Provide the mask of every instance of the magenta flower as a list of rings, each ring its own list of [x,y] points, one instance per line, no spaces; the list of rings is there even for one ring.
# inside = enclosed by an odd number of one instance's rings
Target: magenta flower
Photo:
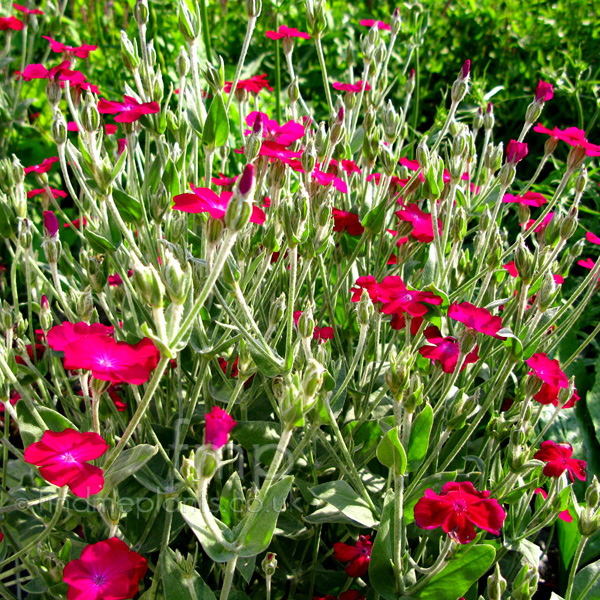
[[[24,167],[24,174],[26,175],[33,172],[33,173],[42,174],[49,172],[53,163],[57,162],[60,158],[56,157],[45,158],[39,165],[35,165],[28,167]]]
[[[73,494],[79,497],[86,498],[93,494],[97,494],[104,486],[103,470],[87,463],[103,455],[109,447],[99,434],[89,432],[80,433],[69,427],[61,432],[45,431],[41,441],[32,444],[25,449],[24,456],[26,462],[40,467],[40,473],[42,477],[52,484],[60,487],[67,485]]]
[[[354,160],[347,159],[341,159],[341,167],[345,172],[350,173],[356,172],[357,173],[361,173],[361,170]],[[335,159],[331,159],[329,163],[330,167],[337,168],[339,167],[338,163]]]
[[[187,193],[177,195],[173,199],[175,203],[172,209],[190,213],[208,213],[215,219],[220,219],[224,218],[228,204],[233,194],[231,191],[223,191],[220,196],[209,188],[199,187],[197,188],[190,184],[193,194]],[[253,206],[250,222],[259,224],[263,224],[266,217],[264,212],[256,206]]]
[[[46,189],[37,189],[31,190],[27,192],[27,198],[30,199],[38,195],[47,195]],[[67,193],[63,191],[51,188],[50,189],[52,194],[55,199],[60,197],[61,198],[67,198]]]
[[[423,212],[417,205],[413,203],[400,210],[395,212],[400,221],[412,223],[413,229],[411,233],[418,241],[426,243],[432,242],[434,238],[434,234],[431,214]],[[441,222],[438,218],[438,228],[441,234]]]
[[[331,184],[339,191],[343,193],[348,193],[348,188],[346,182],[342,179],[339,178],[332,173],[326,173],[322,172],[319,168],[315,168],[311,175],[320,185],[326,186]]]
[[[342,232],[345,228],[349,235],[358,236],[364,232],[364,228],[360,222],[358,214],[344,211],[332,208],[332,214],[334,221],[334,226],[333,231],[338,232]]]
[[[510,262],[502,266],[508,272],[511,277],[516,278],[520,275],[519,274],[517,270],[516,265],[514,261],[510,261]]]
[[[76,72],[69,69],[71,62],[66,60],[49,70],[41,64],[36,63],[27,65],[21,75],[21,76],[25,81],[29,81],[33,79],[47,79],[53,81],[59,79],[68,79]]]
[[[494,316],[485,308],[479,308],[468,302],[456,303],[451,304],[448,310],[448,316],[452,319],[464,324],[466,328],[501,339],[504,339],[496,334],[502,327],[502,321],[500,317]]]
[[[117,538],[113,537],[87,546],[83,549],[80,559],[71,560],[65,567],[63,573],[63,581],[69,585],[67,600],[125,600],[133,598],[139,592],[139,582],[145,575],[148,568],[146,560],[139,554],[129,549],[125,543]]]
[[[539,392],[533,396],[534,400],[543,405],[547,405],[551,404],[557,408],[559,404],[559,393],[562,386],[554,386],[547,383],[543,383]],[[569,400],[561,407],[564,409],[575,407],[576,402],[580,400],[580,397],[575,389],[573,394]]]
[[[111,114],[115,115],[114,120],[118,123],[129,123],[137,121],[141,116],[149,114],[155,114],[159,112],[160,108],[157,102],[140,103],[134,98],[130,96],[124,95],[124,102],[109,101],[103,98],[99,99],[98,110],[101,114]]]
[[[275,142],[269,141],[265,141],[261,146],[259,153],[259,156],[265,156],[270,158],[272,162],[278,160],[298,171],[302,171],[301,161],[297,159],[302,155],[302,151],[293,151],[289,150],[284,146]]]
[[[156,368],[160,358],[160,352],[149,338],[144,338],[139,342],[133,345],[123,342],[118,342],[113,338],[102,334],[85,336],[85,345],[79,339],[69,343],[63,348],[64,354],[63,365],[66,370],[91,370],[93,378],[105,381],[109,381],[115,384],[124,382],[136,385],[140,385],[148,380],[152,371]]]
[[[59,228],[59,224],[54,212],[50,211],[43,211],[43,220],[44,232],[46,236],[51,238],[57,235]]]
[[[551,361],[545,353],[536,353],[524,362],[532,369],[528,375],[533,375],[549,385],[566,389],[568,386],[568,379],[565,373],[561,370],[559,361],[555,359]]]
[[[477,492],[472,483],[468,482],[449,482],[445,483],[439,495],[431,489],[425,489],[425,496],[419,499],[414,509],[415,524],[422,529],[434,529],[441,526],[444,532],[457,542],[461,544],[469,544],[476,536],[474,525],[497,536],[507,515],[496,499],[489,498],[490,491]]]
[[[76,229],[80,229],[82,224],[81,223],[79,218],[77,218],[71,221],[73,225]],[[83,219],[83,227],[87,226],[87,220],[84,216]],[[63,226],[65,227],[65,228],[70,226],[70,224],[65,222]]]
[[[0,31],[4,31],[9,29],[17,31],[21,31],[24,27],[24,23],[15,17],[11,16],[9,17],[0,17]]]
[[[50,46],[53,52],[58,53],[65,53],[81,59],[88,59],[90,52],[97,50],[97,46],[86,44],[77,47],[66,45],[47,36],[41,36],[50,42]]]
[[[511,140],[508,144],[506,152],[507,156],[507,163],[515,165],[522,160],[523,160],[528,153],[528,149],[527,144],[523,142],[519,142],[515,140]]]
[[[558,518],[562,520],[567,523],[573,522],[573,518],[570,514],[568,509],[559,513]],[[535,494],[540,494],[543,499],[546,500],[548,495],[543,488],[536,488],[534,491]]]
[[[371,90],[370,84],[359,79],[355,84],[336,82],[332,84],[333,88],[339,91],[342,91],[354,93],[360,93],[362,90],[367,91]]]
[[[533,128],[534,131],[548,135],[564,142],[571,146],[580,146],[584,148],[588,156],[600,156],[600,146],[590,143],[585,136],[585,131],[572,127],[562,130],[556,127],[552,130],[545,127],[539,122],[538,125]]]
[[[370,561],[372,548],[372,543],[369,535],[364,536],[360,534],[359,538],[354,546],[339,542],[334,543],[334,559],[348,563],[345,568],[346,574],[350,577],[360,577],[367,573]]]
[[[279,40],[287,38],[289,39],[298,38],[306,39],[306,40],[310,39],[310,34],[302,32],[295,28],[290,28],[282,24],[277,31],[266,31],[266,37],[273,40]]]
[[[379,21],[371,19],[363,19],[360,21],[360,25],[368,27],[372,27],[376,26],[379,30],[386,30],[391,31],[391,26],[382,21]]]
[[[218,450],[228,442],[229,434],[237,424],[235,420],[224,410],[217,406],[214,406],[210,413],[206,414],[205,443],[211,445],[213,449]]]
[[[353,294],[351,298],[351,302],[358,302],[362,295],[363,290],[367,291],[372,302],[375,303],[380,301],[379,297],[380,293],[380,283],[379,285],[373,275],[359,277],[356,282],[357,287],[349,289]]]
[[[552,99],[554,94],[554,89],[552,84],[540,80],[536,88],[535,95],[535,101],[539,103],[548,101]]]
[[[528,191],[523,196],[510,194],[505,194],[502,200],[503,203],[517,203],[523,205],[539,208],[540,207],[547,203],[547,199],[540,193]]]
[[[589,232],[586,232],[586,240],[590,242],[597,245],[600,245],[600,237],[591,232],[587,231]]]
[[[543,469],[542,473],[548,477],[559,477],[567,470],[572,483],[576,478],[582,481],[586,481],[586,469],[587,465],[585,461],[576,459],[572,459],[573,450],[571,445],[566,443],[558,444],[552,441],[543,441],[539,451],[534,454],[533,458],[547,463]]]
[[[461,69],[461,76],[463,80],[466,80],[469,76],[471,68],[471,61],[472,60],[469,59],[465,60]]]
[[[269,85],[266,74],[252,76],[245,80],[239,80],[236,87],[236,90],[245,90],[252,93],[257,94],[263,89],[267,89],[273,92],[273,88]],[[230,93],[233,82],[226,81],[224,87],[224,93]]]
[[[262,124],[263,138],[267,141],[275,142],[286,147],[305,136],[305,130],[304,126],[294,121],[293,120],[280,126],[276,120],[269,119],[267,114],[257,111],[252,111],[246,118],[246,122],[248,126],[253,128],[257,123]],[[249,135],[252,130],[247,130],[244,135]]]
[[[13,8],[27,15],[39,15],[37,16],[45,15],[43,11],[39,9],[29,9],[26,7],[13,3]]]
[[[543,232],[551,221],[554,215],[554,212],[549,212],[544,218],[542,222],[535,230],[536,233],[543,233]],[[532,229],[531,228],[537,219],[529,219],[526,225],[526,230]]]
[[[221,187],[232,187],[235,183],[239,176],[228,177],[222,173],[219,173],[219,177],[212,177],[211,180],[214,185]]]
[[[378,287],[378,298],[383,304],[382,312],[386,314],[407,313],[414,317],[419,317],[423,316],[428,312],[428,308],[423,303],[434,305],[442,305],[442,298],[430,292],[426,292],[407,289],[401,277],[397,276],[386,276]]]
[[[433,361],[439,361],[441,367],[444,373],[453,373],[456,369],[460,352],[458,341],[452,336],[443,337],[439,329],[433,325],[425,329],[424,336],[432,346],[422,346],[418,350],[421,355]],[[477,345],[465,358],[461,370],[465,369],[467,364],[475,363],[479,358]]]

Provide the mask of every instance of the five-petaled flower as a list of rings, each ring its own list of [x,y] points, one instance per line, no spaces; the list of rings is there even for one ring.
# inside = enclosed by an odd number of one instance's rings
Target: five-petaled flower
[[[566,143],[571,146],[579,146],[585,149],[588,156],[600,156],[600,145],[592,144],[586,139],[584,131],[575,127],[570,127],[563,130],[556,127],[552,129],[547,128],[540,123],[532,129],[535,131],[546,134],[558,140],[564,141]]]
[[[470,543],[476,536],[474,525],[498,536],[507,514],[496,499],[489,498],[490,491],[478,492],[471,482],[447,482],[439,495],[431,489],[425,489],[425,496],[419,499],[414,509],[415,522],[421,529],[433,529],[441,526],[444,532],[448,533],[454,540],[461,544]]]
[[[528,153],[528,148],[527,144],[523,142],[519,142],[515,140],[511,140],[508,144],[506,152],[507,158],[507,162],[514,165],[523,160]]]
[[[332,207],[332,214],[334,221],[333,231],[338,232],[347,231],[349,235],[356,236],[362,235],[364,228],[360,222],[358,214],[341,210]]]
[[[423,212],[417,205],[413,203],[400,210],[394,212],[400,221],[411,223],[413,228],[411,234],[414,238],[423,243],[429,243],[433,241],[434,237],[433,223],[431,214]],[[441,222],[438,218],[438,229],[441,233]]]
[[[539,208],[547,202],[547,199],[540,193],[529,191],[522,195],[505,194],[502,200],[503,203],[517,203],[523,205]]]
[[[225,445],[228,441],[229,434],[238,423],[224,410],[217,406],[213,406],[211,412],[206,415],[205,443],[211,445],[214,450],[219,449]]]
[[[497,334],[502,327],[502,321],[500,317],[494,316],[485,308],[479,308],[468,302],[456,303],[451,304],[448,310],[448,316],[452,319],[462,323],[469,329],[497,338],[504,339]]]
[[[60,432],[45,431],[41,441],[33,443],[26,448],[24,454],[25,461],[39,467],[41,476],[52,484],[61,487],[67,485],[73,494],[79,497],[86,498],[99,492],[104,486],[103,470],[98,467],[91,465],[86,462],[97,459],[106,452],[108,446],[101,436],[96,433],[88,432],[80,433],[70,427]]]
[[[369,535],[364,536],[360,534],[359,538],[354,546],[338,542],[334,543],[334,559],[348,563],[345,568],[346,574],[350,577],[360,577],[366,573],[368,569],[371,557],[372,543]]]
[[[567,470],[570,478],[574,482],[576,478],[583,481],[586,481],[586,469],[587,465],[585,461],[571,458],[573,453],[573,449],[571,445],[567,443],[558,444],[550,440],[542,442],[540,446],[540,450],[534,454],[533,458],[545,462],[546,464],[543,469],[543,474],[549,477],[559,477]]]
[[[400,276],[386,276],[378,286],[378,300],[384,303],[382,310],[385,314],[392,314],[407,313],[413,317],[419,317],[423,316],[429,311],[425,303],[432,305],[441,305],[443,301],[442,298],[431,292],[408,289]]]
[[[433,345],[419,347],[418,351],[421,355],[433,361],[439,361],[441,367],[444,373],[453,373],[456,369],[460,351],[458,341],[452,336],[443,337],[439,329],[433,325],[425,329],[424,335],[428,342]],[[460,370],[465,368],[467,364],[475,363],[479,358],[477,345],[468,355],[466,355]]]
[[[193,194],[187,193],[177,195],[173,197],[174,203],[173,210],[177,210],[189,213],[208,213],[215,219],[223,219],[229,202],[234,192],[226,191],[222,191],[220,196],[209,188],[199,187],[197,188],[190,184]],[[264,212],[253,204],[250,220],[251,223],[263,224],[266,217]]]
[[[551,83],[540,80],[536,87],[535,96],[535,102],[542,103],[548,101],[552,99],[554,94],[554,89]]]
[[[128,123],[135,122],[144,115],[159,113],[160,108],[157,102],[140,103],[134,98],[130,96],[124,95],[124,102],[109,101],[103,98],[99,99],[98,110],[101,114],[111,114],[115,115],[114,120],[118,123]]]
[[[45,158],[40,164],[24,168],[24,174],[26,175],[33,172],[34,173],[41,174],[48,173],[53,163],[57,162],[60,158],[56,157]]]
[[[13,16],[7,17],[0,17],[0,31],[11,30],[19,31],[23,29],[25,25],[22,21]]]
[[[90,52],[95,51],[98,47],[94,45],[84,44],[80,46],[71,46],[57,41],[47,36],[41,36],[50,42],[50,46],[53,52],[58,53],[65,53],[69,56],[73,56],[82,59],[88,59]]]
[[[310,37],[309,33],[302,32],[295,28],[290,28],[282,24],[277,31],[266,31],[266,37],[273,40],[300,38],[308,40]]]
[[[333,88],[339,91],[342,91],[354,93],[358,93],[362,91],[367,91],[371,90],[370,83],[359,80],[354,84],[338,82],[335,82],[332,84]]]
[[[372,19],[363,19],[359,22],[361,26],[372,27],[376,26],[379,30],[386,30],[391,31],[391,25],[384,22]]]
[[[568,388],[568,379],[565,373],[561,370],[559,361],[556,359],[550,360],[546,353],[536,353],[524,362],[532,369],[528,375],[534,375],[545,383],[555,387]]]
[[[269,85],[266,74],[252,76],[245,80],[239,80],[236,87],[236,90],[244,90],[257,94],[263,89],[273,91],[273,88]],[[224,93],[230,93],[233,82],[226,81],[224,85]]]
[[[113,537],[87,546],[83,549],[80,559],[71,560],[65,567],[63,573],[63,581],[69,585],[67,596],[68,600],[125,600],[133,598],[139,591],[139,582],[145,575],[148,568],[146,560],[138,553],[129,549],[125,543],[117,538]]]
[[[252,111],[246,118],[246,122],[248,126],[254,128],[262,124],[262,135],[264,140],[271,141],[286,147],[305,136],[305,127],[294,121],[290,121],[281,125],[275,120],[269,119],[267,114],[257,111]],[[252,130],[246,130],[245,135],[249,135]]]

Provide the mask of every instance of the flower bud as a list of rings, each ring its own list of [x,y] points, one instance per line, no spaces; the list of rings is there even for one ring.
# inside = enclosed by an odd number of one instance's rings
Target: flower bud
[[[87,286],[84,291],[77,295],[75,306],[77,316],[84,322],[89,323],[91,319],[94,310],[94,306],[91,288]]]
[[[53,120],[51,128],[51,134],[54,141],[58,146],[65,144],[67,137],[67,124],[63,115],[61,111],[55,110],[53,114]]]
[[[28,250],[31,246],[32,240],[32,235],[31,226],[28,220],[24,218],[19,224],[18,239],[18,243],[20,247],[24,250]]]
[[[459,207],[455,214],[454,219],[451,225],[452,237],[457,244],[466,237],[467,229],[467,216],[465,211],[463,207]]]
[[[108,261],[104,257],[90,256],[88,259],[86,267],[89,282],[93,291],[97,293],[101,292],[104,288],[108,281]]]
[[[300,314],[297,325],[298,331],[301,337],[305,339],[309,339],[313,337],[315,325],[312,306],[308,305],[304,311]]]
[[[301,158],[301,162],[305,173],[312,173],[316,165],[317,157],[317,153],[314,139],[309,139],[303,152]]]
[[[474,130],[478,130],[483,126],[484,122],[484,112],[481,107],[479,107],[473,118],[473,128]]]
[[[188,43],[194,42],[200,35],[200,10],[197,2],[194,0],[193,7],[193,13],[190,9],[187,0],[180,0],[179,22],[178,23],[180,31]]]
[[[48,238],[54,238],[58,233],[59,228],[59,224],[54,212],[50,211],[44,211],[43,216],[44,235]]]
[[[52,328],[53,324],[53,319],[49,303],[47,297],[44,295],[42,295],[40,305],[40,313],[39,317],[41,326],[44,332],[46,333]]]
[[[184,47],[181,47],[178,55],[176,61],[176,67],[177,73],[179,78],[182,79],[187,76],[190,69],[190,59],[188,54]]]
[[[148,21],[148,7],[147,0],[137,0],[134,9],[134,17],[139,27],[145,25]]]
[[[534,277],[536,265],[535,257],[527,248],[521,236],[519,236],[514,256],[515,258],[515,265],[521,278],[524,283],[529,284]]]
[[[357,316],[357,320],[360,327],[364,327],[369,325],[372,316],[374,312],[374,307],[370,297],[367,291],[363,290],[361,297],[356,307]]]
[[[140,294],[146,303],[153,308],[162,308],[165,289],[163,284],[156,270],[153,266],[144,266],[134,255],[133,274],[133,279]]]
[[[578,220],[578,210],[577,206],[573,206],[568,213],[563,219],[560,228],[560,238],[565,241],[569,239],[576,231],[579,225]]]
[[[254,172],[255,169],[253,164],[247,164],[238,182],[239,192],[244,199],[252,195],[253,197],[253,191],[255,179]]]
[[[596,475],[594,475],[592,481],[588,487],[585,494],[585,498],[586,504],[588,508],[593,510],[597,508],[600,501],[600,485]]]
[[[530,103],[526,111],[526,115],[525,120],[526,124],[530,125],[536,122],[540,117],[542,112],[543,106],[538,103],[534,101],[534,102]]]
[[[234,193],[227,206],[224,219],[227,229],[233,232],[237,232],[243,229],[249,221],[252,213],[252,199],[242,197]]]
[[[323,375],[326,369],[319,362],[312,358],[307,361],[302,380],[301,386],[304,397],[304,409],[305,411],[309,410],[312,406],[314,398],[319,392],[323,383]]]
[[[470,60],[466,60],[457,78],[452,86],[451,93],[451,100],[453,104],[461,102],[468,92],[468,87],[470,71]]]
[[[122,58],[125,68],[132,72],[139,68],[140,63],[140,59],[137,48],[137,41],[131,42],[127,35],[126,31],[121,30],[120,34],[121,44]]]
[[[270,552],[266,554],[266,555],[261,564],[261,566],[264,572],[266,577],[269,578],[273,576],[277,567],[277,560],[275,554]]]
[[[544,156],[548,156],[552,154],[556,148],[558,144],[558,138],[551,136],[546,140],[546,141],[544,145]]]
[[[569,152],[567,159],[567,169],[572,172],[578,169],[582,164],[586,157],[587,153],[586,149],[582,146],[578,145],[576,146],[572,146]]]
[[[183,305],[188,294],[192,280],[191,273],[191,269],[188,264],[184,270],[173,254],[169,249],[165,249],[163,253],[162,278],[172,303],[179,305]]]
[[[424,173],[429,169],[430,163],[430,154],[427,146],[428,136],[424,135],[421,139],[416,149],[416,158]]]
[[[549,272],[544,275],[545,276],[539,289],[537,297],[539,309],[544,312],[551,307],[555,299],[556,287],[553,274]]]
[[[398,357],[390,356],[390,367],[385,376],[385,380],[394,399],[400,400],[404,391],[408,389],[411,372],[412,362],[412,357],[408,352],[404,352]]]
[[[49,101],[53,109],[58,105],[61,99],[62,95],[62,88],[60,87],[60,83],[54,80],[49,80],[46,86],[46,94]]]
[[[398,35],[402,26],[402,20],[400,10],[397,6],[394,10],[391,20],[390,25],[391,34],[394,36]]]
[[[262,0],[246,0],[246,11],[249,18],[256,18],[260,15],[262,8]]]
[[[269,313],[269,327],[275,327],[279,326],[283,319],[285,315],[286,303],[286,296],[283,292],[272,304]]]
[[[287,89],[287,94],[289,99],[292,104],[298,101],[300,96],[299,83],[298,77],[296,75],[289,85]]]
[[[497,562],[495,566],[494,572],[488,579],[487,588],[487,592],[489,600],[502,600],[502,598],[507,586],[507,580],[503,578],[501,573],[499,564]]]
[[[415,69],[411,69],[407,78],[407,80],[405,86],[406,95],[411,96],[415,88],[416,82]]]
[[[587,185],[588,179],[588,172],[586,167],[582,166],[581,168],[575,184],[576,193],[580,195],[584,192]]]

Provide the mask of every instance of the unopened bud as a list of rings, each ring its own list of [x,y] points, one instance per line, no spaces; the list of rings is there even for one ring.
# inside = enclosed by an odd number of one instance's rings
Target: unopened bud
[[[178,23],[180,31],[188,43],[194,42],[200,36],[200,10],[197,2],[195,1],[193,5],[194,11],[191,13],[187,0],[180,0],[179,22]]]
[[[123,29],[120,33],[122,58],[125,68],[133,72],[140,66],[140,59],[137,48],[137,42],[134,40],[133,44]]]
[[[246,11],[249,18],[256,18],[260,15],[262,8],[262,0],[246,0]]]
[[[364,289],[361,296],[356,308],[357,314],[357,320],[360,327],[364,327],[369,325],[372,316],[374,312],[374,307],[368,292]]]
[[[587,149],[580,145],[576,145],[571,147],[567,159],[567,169],[572,172],[576,170],[581,166],[587,155]]]
[[[147,304],[153,308],[162,308],[165,289],[163,284],[156,270],[153,266],[144,266],[138,259],[134,257],[133,272],[133,278],[137,289]]]
[[[147,0],[137,0],[134,9],[134,17],[138,26],[144,26],[148,21],[148,7]]]
[[[94,310],[94,306],[91,288],[89,286],[84,289],[84,291],[77,296],[76,303],[76,313],[79,318],[84,322],[89,323]]]
[[[515,251],[515,265],[521,278],[524,283],[529,284],[534,276],[536,264],[534,255],[527,248],[521,236],[519,237]]]
[[[63,115],[62,112],[54,111],[53,115],[54,117],[51,128],[51,134],[54,141],[57,145],[62,145],[66,142],[67,136],[67,124]]]
[[[277,562],[276,555],[270,552],[266,554],[266,555],[261,564],[261,566],[265,574],[265,577],[270,578],[274,575],[277,567]]]
[[[312,401],[319,392],[323,383],[323,376],[325,369],[319,362],[311,358],[307,362],[304,372],[301,385],[304,398],[304,409],[307,410],[312,406]]]

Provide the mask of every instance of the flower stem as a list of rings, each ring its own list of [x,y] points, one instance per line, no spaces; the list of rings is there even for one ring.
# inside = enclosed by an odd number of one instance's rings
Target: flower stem
[[[226,106],[226,112],[228,113],[231,103],[235,95],[236,88],[239,81],[247,52],[256,23],[256,17],[248,17],[248,24],[240,55],[231,89]]]
[[[238,557],[236,553],[227,563],[223,583],[219,600],[228,600],[229,594],[230,593]]]

